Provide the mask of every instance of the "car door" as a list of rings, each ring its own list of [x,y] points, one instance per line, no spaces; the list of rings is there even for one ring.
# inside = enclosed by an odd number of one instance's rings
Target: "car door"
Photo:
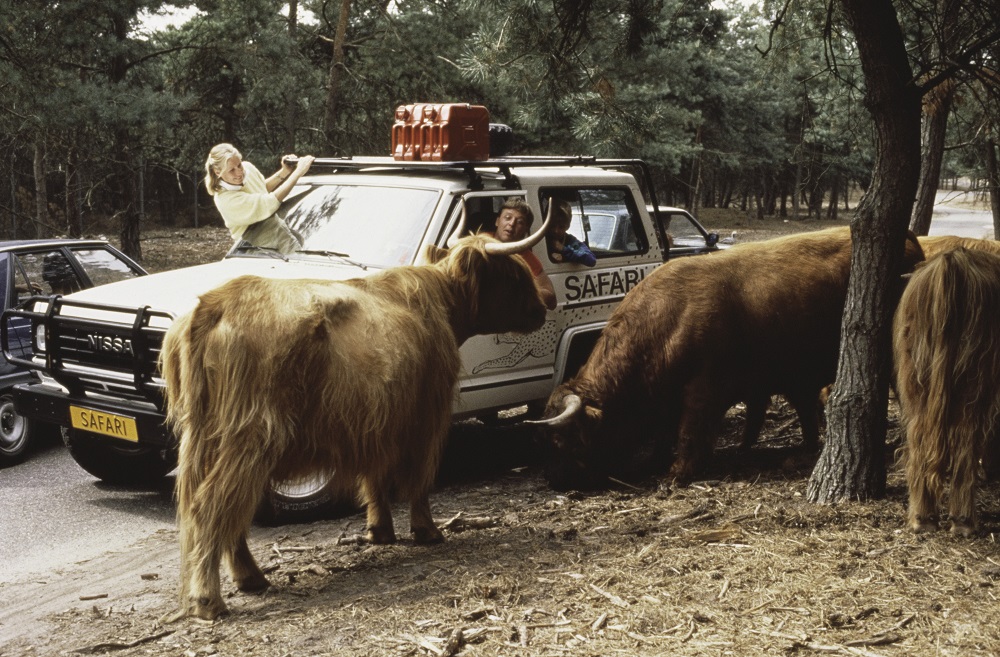
[[[0,256],[0,273],[4,284],[0,286],[4,310],[14,307],[24,300],[41,291],[32,283],[20,263],[18,256],[10,252],[2,252]],[[7,340],[12,355],[23,358],[28,358],[31,354],[31,330],[30,321],[24,318],[12,318],[7,327]],[[2,359],[0,370],[4,375],[14,372],[17,368],[11,365],[6,359]]]

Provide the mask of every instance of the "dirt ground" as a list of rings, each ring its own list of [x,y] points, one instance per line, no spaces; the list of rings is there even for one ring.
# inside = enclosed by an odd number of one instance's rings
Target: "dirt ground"
[[[712,471],[701,481],[682,489],[660,480],[622,482],[601,493],[558,493],[546,486],[529,433],[522,428],[464,423],[455,428],[431,507],[447,538],[441,546],[421,547],[408,540],[405,507],[395,509],[399,544],[375,547],[356,541],[364,522],[359,514],[310,524],[252,528],[249,545],[274,585],[262,595],[240,594],[224,576],[224,595],[232,613],[213,624],[187,619],[167,625],[158,620],[175,608],[178,570],[177,532],[163,531],[126,550],[85,562],[58,566],[44,575],[0,588],[0,657],[46,655],[319,656],[395,656],[816,655],[1000,655],[1000,555],[994,535],[1000,528],[998,485],[985,485],[980,501],[985,533],[971,540],[953,539],[947,532],[917,536],[904,529],[905,483],[897,467],[891,469],[886,500],[821,507],[803,499],[813,458],[798,451],[799,429],[793,413],[777,399],[751,459],[737,459],[734,452],[745,411],[739,406],[729,412]],[[221,228],[151,232],[143,243],[147,268],[158,270],[222,255],[230,242]],[[827,227],[827,222],[748,221],[737,215],[716,219],[703,212],[708,227],[741,240],[762,239],[783,232]],[[888,456],[901,441],[895,407],[891,407]]]

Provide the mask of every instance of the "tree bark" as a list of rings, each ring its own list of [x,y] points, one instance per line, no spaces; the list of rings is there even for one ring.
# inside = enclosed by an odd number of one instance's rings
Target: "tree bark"
[[[284,147],[286,153],[296,153],[297,110],[297,94],[293,92],[289,92],[287,98],[285,129],[286,133]],[[297,47],[297,18],[298,0],[290,0],[288,4],[289,17],[288,28],[289,40],[293,47]]]
[[[838,220],[838,210],[841,180],[841,174],[834,174],[832,181],[830,194],[831,194],[826,216],[828,220]]]
[[[994,239],[1000,239],[1000,171],[998,171],[997,146],[993,138],[990,137],[985,140],[985,157],[987,176],[987,186],[993,219],[994,231]]]
[[[117,192],[119,203],[116,213],[119,224],[121,249],[127,255],[141,262],[142,258],[140,236],[140,213],[138,207],[138,190],[136,176],[136,168],[131,146],[131,137],[127,127],[121,127],[114,131],[113,148],[115,160],[112,166],[118,187]]]
[[[324,130],[329,150],[334,151],[333,139],[338,112],[342,72],[344,68],[346,33],[348,24],[351,0],[341,0],[340,12],[332,49],[333,55],[329,71],[324,124]]]
[[[917,235],[927,235],[931,224],[933,208],[940,183],[940,175],[945,145],[947,124],[956,89],[956,82],[952,79],[947,79],[933,89],[929,90],[923,99],[922,122],[922,163],[916,202],[911,219],[910,229]]]
[[[114,132],[112,143],[113,162],[112,169],[118,188],[119,205],[116,212],[119,223],[121,249],[127,255],[138,261],[142,259],[140,240],[140,214],[138,204],[137,172],[132,148],[129,127],[122,123]],[[128,39],[129,17],[122,11],[112,11],[110,17],[115,37],[121,47],[111,58],[109,69],[109,80],[112,85],[124,85],[129,66],[124,46]]]
[[[46,157],[46,145],[43,137],[39,137],[34,143],[33,172],[35,184],[35,218],[32,236],[37,237],[42,236],[42,227],[48,224],[48,204],[45,161]]]
[[[72,237],[81,237],[80,229],[81,209],[79,201],[79,158],[75,144],[70,144],[66,165],[65,178],[65,233]]]
[[[872,185],[859,205],[851,227],[853,246],[847,301],[841,329],[842,343],[835,388],[827,406],[828,428],[824,446],[807,487],[808,500],[825,503],[885,496],[885,465],[884,448],[887,420],[888,387],[891,370],[891,325],[907,227],[920,171],[920,93],[912,77],[901,29],[891,0],[840,0],[850,26],[855,36],[866,82],[865,104],[874,119],[876,154]]]

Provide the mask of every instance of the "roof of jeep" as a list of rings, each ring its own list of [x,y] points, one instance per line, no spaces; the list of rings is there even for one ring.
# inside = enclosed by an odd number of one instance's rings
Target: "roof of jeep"
[[[349,180],[353,182],[373,182],[373,177],[404,178],[411,184],[440,187],[442,182],[449,181],[463,188],[491,187],[498,188],[516,188],[525,184],[543,184],[547,182],[569,182],[598,179],[605,184],[622,184],[635,179],[628,173],[604,167],[634,165],[638,160],[599,160],[595,158],[565,157],[541,158],[502,158],[472,162],[444,162],[398,161],[390,157],[366,157],[362,158],[317,158],[304,182],[329,182]]]

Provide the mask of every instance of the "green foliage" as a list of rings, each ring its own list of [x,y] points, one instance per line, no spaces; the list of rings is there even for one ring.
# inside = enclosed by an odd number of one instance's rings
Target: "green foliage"
[[[80,168],[79,195],[94,216],[121,213],[116,180],[143,165],[152,173],[143,179],[148,204],[192,215],[190,204],[208,148],[221,141],[235,142],[249,159],[267,170],[289,148],[321,155],[388,154],[393,109],[411,102],[469,102],[488,106],[493,120],[514,126],[518,152],[642,157],[652,165],[666,201],[691,205],[759,202],[774,212],[779,199],[794,194],[816,200],[838,180],[866,183],[874,157],[870,122],[861,102],[863,86],[850,33],[824,0],[768,1],[757,7],[734,3],[722,10],[708,0],[390,0],[351,3],[332,152],[327,149],[323,121],[340,2],[329,0],[297,0],[297,23],[289,21],[289,3],[281,0],[189,0],[169,4],[199,11],[182,25],[140,31],[140,18],[167,6],[164,0],[63,0],[57,3],[0,0],[4,23],[0,30],[0,140],[12,155],[2,169],[30,198],[33,146],[47,145],[48,186],[55,191],[63,184],[58,170],[73,163]],[[968,80],[954,120],[966,141],[997,124],[992,82],[972,73],[989,53],[963,58],[956,52],[981,36],[987,2],[922,4],[898,0],[912,43],[916,69],[934,75],[950,60]],[[952,154],[945,168],[972,173],[979,164],[964,151]],[[955,33],[947,58],[926,44]],[[23,213],[26,203],[9,197],[2,206]],[[947,22],[937,9],[952,7],[954,19]],[[770,21],[787,7],[777,30]]]

